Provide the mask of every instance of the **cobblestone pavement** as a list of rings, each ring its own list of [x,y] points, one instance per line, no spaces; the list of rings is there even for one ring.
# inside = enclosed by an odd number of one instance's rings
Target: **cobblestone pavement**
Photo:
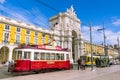
[[[86,68],[86,70],[68,70],[55,72],[43,73],[31,75],[18,76],[14,77],[7,78],[1,79],[0,80],[19,80],[17,79],[22,80],[120,80],[120,76],[119,78],[120,72],[120,65],[114,65],[114,66],[102,68],[95,68],[94,67],[95,71],[91,71],[91,68]]]

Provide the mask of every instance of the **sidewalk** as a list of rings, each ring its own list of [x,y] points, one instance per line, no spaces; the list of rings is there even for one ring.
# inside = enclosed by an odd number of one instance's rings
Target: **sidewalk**
[[[120,65],[115,65],[110,67],[96,68],[94,66],[95,71],[91,71],[91,68],[86,68],[86,70],[72,70],[58,71],[56,72],[42,73],[29,75],[17,76],[12,77],[8,78],[0,79],[3,80],[19,80],[17,79],[24,80],[120,80],[119,73],[120,75]]]
[[[6,64],[0,64],[0,68],[5,67],[9,66]]]
[[[3,67],[3,64],[0,64],[0,67]]]

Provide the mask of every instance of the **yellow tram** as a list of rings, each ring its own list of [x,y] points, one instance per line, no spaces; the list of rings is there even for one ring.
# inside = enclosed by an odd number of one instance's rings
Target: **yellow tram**
[[[85,65],[87,66],[91,66],[92,63],[91,58],[91,54],[87,54],[89,55],[84,55],[80,57],[84,59],[85,59]],[[96,59],[100,59],[100,57],[98,56],[93,56],[93,65],[96,66],[96,62],[95,61]]]

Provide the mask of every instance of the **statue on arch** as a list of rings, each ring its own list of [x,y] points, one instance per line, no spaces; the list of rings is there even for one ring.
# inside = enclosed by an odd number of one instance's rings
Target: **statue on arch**
[[[74,12],[73,4],[68,10],[67,8],[67,13],[71,15],[76,17],[75,10]]]

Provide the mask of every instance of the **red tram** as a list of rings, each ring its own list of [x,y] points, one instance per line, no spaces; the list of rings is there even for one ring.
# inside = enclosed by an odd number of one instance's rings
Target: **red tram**
[[[44,70],[44,72],[49,70],[64,69],[70,69],[69,51],[68,50],[64,50],[59,47],[56,47],[56,49],[47,49],[46,46],[26,46],[24,47],[16,48],[14,52],[14,55],[15,57],[13,65],[11,62],[8,68],[8,71],[11,72],[32,72],[30,71],[39,72],[43,72]]]

